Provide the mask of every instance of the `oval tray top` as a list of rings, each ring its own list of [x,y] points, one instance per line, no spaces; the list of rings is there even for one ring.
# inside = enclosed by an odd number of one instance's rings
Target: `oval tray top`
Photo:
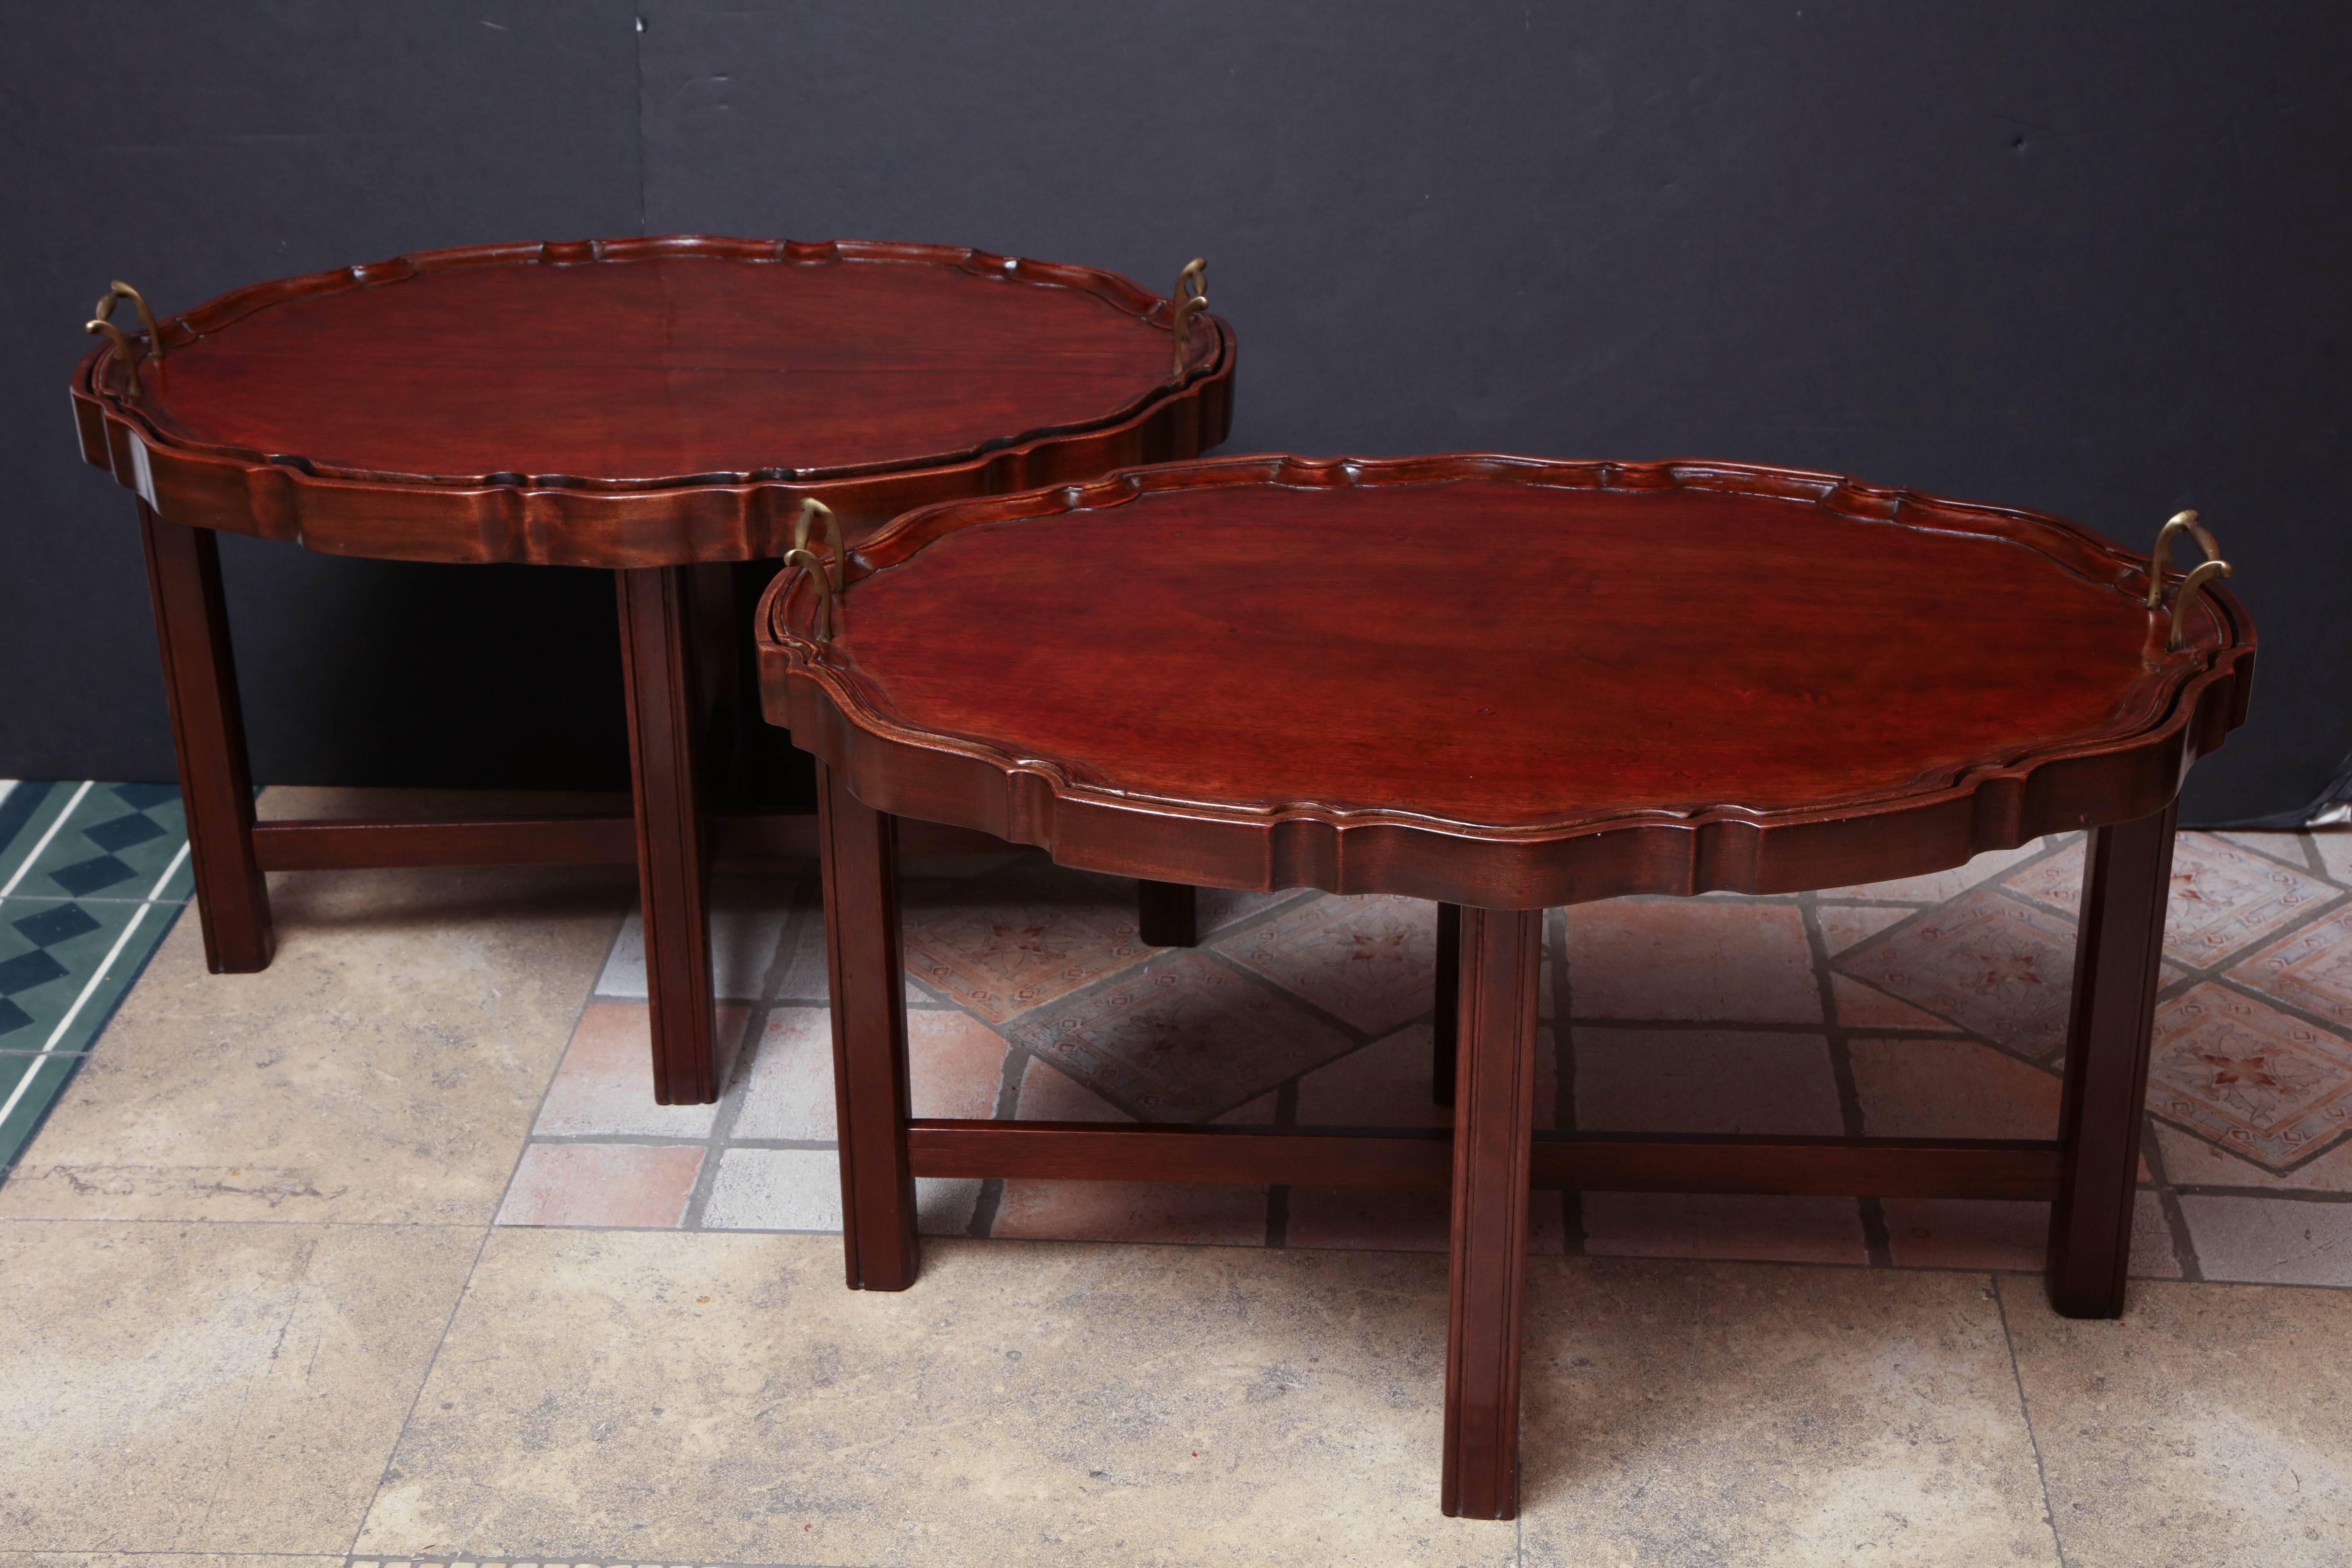
[[[802,497],[816,495],[860,531],[918,504],[1097,475],[1125,464],[1191,456],[1222,439],[1228,418],[1233,334],[1213,316],[1190,322],[1176,366],[1170,301],[1108,272],[936,246],[666,237],[446,249],[243,289],[157,323],[163,355],[136,341],[92,350],[72,384],[86,453],[179,522],[295,539],[327,552],[416,559],[629,566],[780,555]]]
[[[1068,865],[1202,885],[1398,892],[1496,908],[1534,908],[1629,892],[1783,891],[1918,874],[2047,833],[2147,816],[2171,800],[2189,764],[2243,719],[2255,638],[2242,605],[2218,591],[2193,599],[2179,651],[2167,651],[2168,611],[2147,606],[2147,563],[2058,519],[1869,486],[1831,475],[1713,462],[1618,464],[1478,457],[1321,461],[1266,456],[1169,465],[1058,489],[938,506],[898,518],[853,552],[836,604],[805,565],[772,584],[758,619],[765,710],[879,809],[1045,846]]]

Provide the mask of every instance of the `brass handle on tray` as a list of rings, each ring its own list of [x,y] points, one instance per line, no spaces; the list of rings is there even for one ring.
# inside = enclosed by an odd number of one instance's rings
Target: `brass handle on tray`
[[[784,563],[788,569],[796,566],[803,568],[818,591],[819,604],[812,628],[813,639],[820,644],[828,640],[833,634],[835,591],[824,559],[808,550],[796,548],[786,554]]]
[[[107,336],[124,368],[126,395],[136,397],[142,394],[136,365],[136,344],[110,319],[117,302],[127,298],[137,310],[152,358],[159,366],[166,357],[160,331],[150,307],[137,289],[122,281],[116,279],[93,306],[93,319],[85,324],[88,333]]]
[[[813,498],[804,498],[793,526],[793,546],[784,558],[786,567],[801,566],[814,583],[819,594],[819,607],[813,626],[814,640],[823,643],[835,633],[836,595],[846,585],[846,553],[836,516],[829,507]],[[832,562],[809,547],[812,535],[820,520],[823,524],[822,542],[832,549]]]
[[[2186,531],[2203,551],[2206,559],[2189,573],[2176,593],[2172,608],[2166,650],[2176,651],[2182,647],[2186,613],[2204,584],[2214,578],[2231,576],[2232,568],[2221,557],[2217,540],[2201,523],[2196,510],[2186,510],[2175,514],[2162,526],[2151,555],[2147,605],[2151,610],[2162,608],[2165,576],[2168,567],[2171,544],[2176,535]]]
[[[1181,379],[1185,370],[1190,332],[1192,321],[1209,310],[1209,300],[1205,291],[1205,258],[1196,257],[1180,271],[1175,295],[1171,298],[1172,374]]]

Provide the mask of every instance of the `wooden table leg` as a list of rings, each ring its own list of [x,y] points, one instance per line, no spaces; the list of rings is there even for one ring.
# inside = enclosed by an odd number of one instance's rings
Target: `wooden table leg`
[[[816,766],[846,1275],[850,1289],[897,1290],[912,1285],[919,1270],[915,1192],[908,1151],[908,1121],[911,1115],[905,994],[896,871],[897,820],[859,802],[835,772],[820,762]]]
[[[1145,945],[1159,947],[1194,947],[1198,942],[1196,889],[1187,884],[1138,880],[1139,937]]]
[[[1501,1520],[1516,1517],[1517,1506],[1520,1338],[1529,1196],[1542,912],[1468,909],[1462,915],[1460,1052],[1456,1086],[1443,1509],[1450,1516]]]
[[[2059,1134],[2063,1148],[2059,1194],[2053,1208],[2047,1266],[2048,1296],[2059,1314],[2079,1318],[2110,1318],[2121,1315],[2131,1243],[2148,1060],[2178,813],[2178,801],[2157,815],[2092,833],[2083,884],[2071,1022]]]
[[[274,936],[266,882],[253,845],[254,799],[215,541],[213,531],[165,521],[142,500],[139,511],[157,626],[206,962],[212,973],[252,973],[267,968],[274,953]]]
[[[615,572],[628,720],[656,1100],[661,1104],[709,1103],[719,1099],[707,891],[708,867],[698,760],[703,715],[693,649],[690,568],[654,567]]]
[[[1434,1001],[1433,1037],[1432,1099],[1434,1105],[1450,1109],[1454,1103],[1459,1032],[1460,967],[1462,906],[1440,902],[1437,907]]]

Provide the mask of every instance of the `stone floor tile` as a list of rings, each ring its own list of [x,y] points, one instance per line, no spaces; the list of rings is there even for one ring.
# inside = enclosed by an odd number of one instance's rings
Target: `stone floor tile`
[[[1285,1242],[1287,1247],[1447,1253],[1450,1249],[1451,1194],[1444,1189],[1290,1188],[1287,1198]],[[1557,1192],[1537,1191],[1530,1196],[1528,1248],[1532,1255],[1559,1256],[1563,1252],[1564,1221],[1560,1196]]]
[[[2050,1205],[2039,1202],[1992,1200],[1890,1198],[1881,1200],[1893,1262],[1899,1266],[2040,1273],[2046,1268]],[[2136,1194],[2132,1258],[2127,1268],[2133,1278],[2179,1279],[2182,1270],[2158,1194],[2144,1190]]]
[[[1855,1264],[1868,1261],[1858,1206],[1853,1198],[1635,1193],[1585,1193],[1580,1200],[1586,1252],[1591,1256],[1727,1259]]]
[[[829,999],[824,927],[821,905],[814,889],[807,889],[784,930],[778,963],[779,973],[772,1001],[825,1004]],[[910,1006],[937,1005],[938,998],[910,977],[904,985],[904,995]]]
[[[2176,840],[2163,951],[2173,963],[2190,968],[2205,968],[2228,961],[2341,892],[2304,871],[2201,833],[2182,833]],[[2080,900],[2079,875],[2060,876],[2054,862],[2045,862],[2005,878],[2003,886],[2074,916]]]
[[[1523,1396],[1523,1561],[1545,1568],[1593,1564],[1728,1564],[1812,1568],[1819,1564],[2058,1564],[1997,1303],[1981,1276],[1585,1260],[1530,1262]]]
[[[541,1110],[533,1131],[542,1135],[594,1134],[703,1138],[713,1130],[717,1105],[661,1105],[655,1102],[651,1058],[650,1016],[646,1005],[624,1002],[592,1002],[583,1009]],[[715,1010],[722,1085],[727,1079],[742,1039],[750,1010],[739,1005],[722,1005]]]
[[[672,1227],[680,1225],[707,1152],[699,1146],[533,1143],[525,1151],[497,1219],[499,1225]]]
[[[1785,1133],[1837,1135],[1844,1130],[1827,1042],[1822,1036],[1760,1031],[1622,1029],[1572,1026],[1578,1130],[1586,1131],[1625,1131],[1688,1133]]]
[[[1413,1255],[955,1242],[927,1244],[920,1279],[907,1292],[845,1291],[837,1241],[814,1237],[501,1231],[493,1238],[355,1548],[362,1555],[414,1560],[426,1546],[455,1542],[531,1542],[551,1561],[893,1564],[931,1568],[1129,1563],[1505,1567],[1517,1552],[1512,1525],[1444,1519],[1437,1508],[1446,1287],[1444,1260]]]
[[[839,1233],[842,1226],[839,1156],[835,1150],[782,1150],[729,1148],[723,1153],[700,1219],[706,1230],[751,1229]]]
[[[1006,1030],[1008,1037],[1148,1121],[1203,1121],[1265,1092],[1295,1074],[1341,1055],[1355,1043],[1296,1004],[1197,951],[1173,950],[1153,958],[1147,965],[1057,1007],[1024,1018]]]
[[[2318,1155],[2279,1173],[2204,1139],[2158,1120],[2151,1124],[2162,1155],[2168,1183],[2179,1187],[2210,1186],[2255,1188],[2267,1190],[2352,1193],[2352,1137],[2338,1140]]]
[[[1283,988],[1368,1034],[1381,1036],[1432,1010],[1434,994],[1435,905],[1421,900],[1387,896],[1325,898],[1303,901],[1235,936],[1218,941],[1219,950]]]
[[[1414,1024],[1301,1077],[1297,1087],[1297,1121],[1307,1126],[1449,1127],[1454,1122],[1452,1108],[1436,1106],[1432,1098],[1433,1046],[1429,1024]],[[1542,1131],[1557,1126],[1558,1065],[1554,1029],[1539,1026],[1533,1126]]]
[[[1815,914],[1828,952],[1833,956],[1918,912],[1916,907],[1895,906],[1841,905],[1822,903],[1816,906]]]
[[[733,1138],[755,1140],[825,1141],[835,1136],[835,1105],[832,1072],[832,1039],[829,1010],[824,1007],[778,1006],[770,1012],[745,1068],[743,1097],[732,1131]]]
[[[2329,878],[2339,885],[2352,888],[2352,826],[2311,830],[2309,839]]]
[[[341,1552],[303,1554],[163,1552],[0,1552],[0,1568],[344,1568],[347,1559]],[[492,1568],[488,1564],[475,1563],[468,1568]]]
[[[2158,1005],[2148,1073],[2148,1107],[2277,1171],[2340,1137],[2352,1123],[2352,1042],[2224,986],[2207,983]]]
[[[1736,900],[1613,900],[1572,906],[1566,914],[1566,954],[1574,1017],[1584,1018],[1821,1023],[1822,1013],[1800,910],[1793,905]]]
[[[1855,1039],[1848,1047],[1866,1136],[2039,1139],[2056,1138],[2062,1085],[2058,1076],[1970,1040]]]
[[[1944,903],[2053,848],[2058,851],[2053,858],[2072,867],[2078,876],[2082,855],[2074,846],[2080,836],[2070,834],[2031,842],[2013,849],[1987,851],[1959,868],[1910,878],[1821,890],[1823,899],[1859,898],[1921,904]]]
[[[2205,1279],[2290,1285],[2352,1286],[2352,1203],[2300,1198],[2184,1194],[2178,1198]]]
[[[2352,907],[2347,907],[2307,926],[2239,963],[2229,972],[2231,979],[2352,1030]]]
[[[1843,1028],[1906,1028],[1948,1030],[1953,1026],[1946,1020],[1917,1008],[1874,987],[1840,973],[1831,976],[1834,1022]]]
[[[2135,1284],[2120,1321],[2066,1320],[2051,1312],[2037,1279],[2007,1277],[1998,1282],[2057,1531],[2069,1568],[2333,1568],[2352,1560],[2352,1293],[2158,1283]]]
[[[1095,876],[1031,859],[980,882],[902,883],[906,963],[908,974],[998,1025],[1097,980],[1138,963],[1153,951],[1141,945],[1137,931],[1134,884],[1123,879]]]
[[[992,1237],[1051,1240],[1150,1242],[1240,1247],[1262,1247],[1265,1241],[1268,1190],[1265,1185],[1163,1183],[1056,1181],[1021,1179],[1004,1182]]]
[[[359,1525],[482,1240],[477,1227],[63,1222],[0,1222],[0,1550],[76,1546],[100,1551],[342,1553]]]
[[[1898,929],[1858,944],[1832,960],[1836,969],[2028,1058],[2047,1058],[2063,1050],[2074,961],[2074,931],[2071,920],[1985,887]]]
[[[0,1216],[256,1219],[488,1224],[622,913],[629,879],[625,868],[525,867],[284,873],[271,877],[279,946],[271,967],[257,974],[207,974],[197,921],[184,920],[164,942],[0,1195]]]
[[[711,881],[709,937],[715,995],[722,999],[752,1002],[761,998],[789,918],[799,877],[718,877]],[[631,910],[597,982],[597,995],[644,1001],[648,995],[640,910]]]

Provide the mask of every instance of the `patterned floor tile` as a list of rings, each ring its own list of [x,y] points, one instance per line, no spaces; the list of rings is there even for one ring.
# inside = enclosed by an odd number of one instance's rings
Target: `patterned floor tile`
[[[1738,1259],[1853,1264],[1868,1262],[1858,1205],[1852,1198],[1631,1193],[1585,1193],[1580,1199],[1586,1252],[1592,1256]]]
[[[1827,952],[1833,956],[1912,916],[1916,909],[1909,907],[1822,904],[1817,906],[1816,914]]]
[[[1985,887],[1885,934],[1864,942],[1834,959],[1833,968],[2028,1058],[2046,1058],[2063,1050],[2075,937],[2072,921]]]
[[[903,914],[907,966],[910,975],[992,1023],[1001,1024],[1142,960],[1151,950],[1141,945],[1137,931],[1132,884],[1123,879],[1075,873],[1029,860],[999,876],[968,882],[907,884]]]
[[[1436,907],[1426,901],[1398,897],[1376,896],[1307,900],[1239,936],[1218,943],[1220,950],[1282,987],[1370,1035],[1382,1035],[1433,1008]]]
[[[1297,1122],[1307,1126],[1452,1127],[1453,1110],[1434,1104],[1432,1094],[1433,1045],[1429,1024],[1412,1025],[1304,1076],[1297,1088]],[[1538,1027],[1533,1126],[1549,1131],[1556,1126],[1559,1092],[1555,1030],[1547,1026]]]
[[[1315,1020],[1304,1008],[1236,974],[1201,952],[1177,949],[1045,1016],[1024,1020],[1007,1032],[1010,1038],[1148,1121],[1203,1121],[1262,1093],[1295,1074],[1342,1054],[1355,1042]]]
[[[533,1144],[527,1149],[496,1218],[499,1225],[675,1227],[681,1222],[707,1151],[699,1147],[632,1144]]]
[[[1951,1026],[1948,1022],[1844,974],[1831,975],[1833,1021],[1843,1028],[1894,1029],[1898,1028],[1947,1029]]]
[[[0,871],[0,896],[87,900],[146,900],[176,859],[186,837],[177,788],[170,784],[97,783],[52,784],[7,850],[6,869]],[[182,867],[163,896],[185,899],[186,871]]]
[[[1695,1031],[1605,1028],[1578,1024],[1572,1027],[1578,1128],[1586,1131],[1618,1131],[1709,1134],[1839,1134],[1843,1124],[1826,1038],[1821,1036],[1758,1031]]]
[[[2189,1194],[2179,1199],[2205,1279],[2242,1282],[2352,1287],[2352,1204]]]
[[[2190,1133],[2158,1118],[2149,1128],[2160,1150],[2167,1181],[2176,1187],[2239,1187],[2284,1192],[2352,1193],[2352,1137],[2338,1140],[2303,1163],[2278,1173],[2201,1136]]]
[[[1026,1065],[1018,1087],[1014,1120],[1048,1121],[1133,1121],[1132,1118],[1048,1063],[1033,1058]]]
[[[1565,915],[1565,948],[1573,1016],[1594,1018],[1821,1023],[1822,1007],[1800,910],[1791,905],[1729,900],[1614,900],[1571,907]]]
[[[2229,972],[2230,978],[2288,1004],[2352,1027],[2352,906],[2312,923],[2239,963]]]
[[[533,1127],[536,1135],[599,1134],[701,1138],[711,1132],[718,1109],[715,1105],[660,1105],[654,1100],[649,1013],[646,1005],[623,1002],[593,1002],[584,1008]],[[739,1005],[716,1008],[721,1082],[725,1081],[741,1041],[750,1010]]]
[[[2062,1085],[2057,1076],[1971,1040],[1856,1039],[1848,1047],[1866,1136],[2045,1139],[2056,1137]]]
[[[1945,902],[2048,850],[2058,850],[2057,859],[2079,865],[2080,854],[2064,852],[2080,836],[2069,834],[2028,843],[2014,849],[1987,851],[1956,868],[1906,879],[1823,889],[1821,896],[1825,899],[1858,898],[1922,904]]]
[[[2177,837],[2167,918],[2165,952],[2169,959],[2189,968],[2206,968],[2224,962],[2323,903],[2341,896],[2338,890],[2299,869],[2205,834],[2185,833]],[[2080,904],[2080,870],[2067,859],[2041,862],[2004,879],[2003,885],[2028,898],[2074,916]]]
[[[2352,1042],[2210,982],[2158,1007],[2149,1071],[2148,1106],[2274,1171],[2313,1153],[2352,1127]]]
[[[2330,879],[2340,885],[2352,889],[2352,828],[2339,827],[2312,832],[2308,836],[2309,841]]]

